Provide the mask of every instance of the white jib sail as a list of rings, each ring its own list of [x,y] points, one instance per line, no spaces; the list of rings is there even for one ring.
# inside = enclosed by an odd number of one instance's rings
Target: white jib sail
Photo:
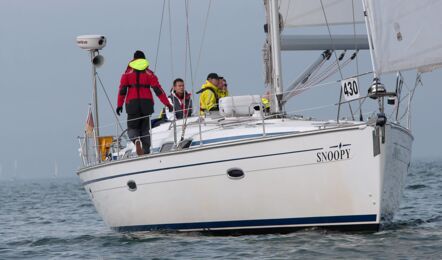
[[[282,16],[284,22],[284,26],[289,27],[319,26],[323,26],[327,25],[322,8],[323,5],[327,20],[329,25],[352,24],[353,22],[360,23],[364,23],[363,9],[361,0],[322,0],[322,6],[321,4],[321,0],[280,0],[280,13]],[[355,18],[353,21],[353,9]]]
[[[417,69],[422,72],[431,70],[441,65],[442,61],[442,35],[441,31],[442,25],[442,1],[438,0],[390,0],[386,1],[374,0],[363,0],[367,11],[370,34],[372,38],[375,70],[378,75],[385,73],[413,69]]]

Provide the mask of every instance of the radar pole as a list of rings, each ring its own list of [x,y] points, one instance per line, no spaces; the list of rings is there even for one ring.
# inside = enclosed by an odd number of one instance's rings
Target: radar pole
[[[95,53],[96,51],[98,56],[98,50],[90,50],[90,54],[92,63],[92,88],[93,96],[93,107],[95,122],[94,127],[94,131],[96,135],[96,137],[100,136],[99,131],[99,121],[98,104],[96,75],[96,66],[93,61],[94,61],[95,55]]]
[[[94,139],[96,144],[97,156],[97,160],[100,161],[100,149],[98,144],[99,130],[98,100],[97,95],[96,68],[100,67],[104,62],[104,58],[99,54],[99,50],[100,50],[106,46],[106,37],[102,35],[81,35],[76,38],[77,46],[85,50],[89,51],[90,55],[90,60],[92,64],[92,83],[93,101],[92,99],[93,106],[94,128]]]

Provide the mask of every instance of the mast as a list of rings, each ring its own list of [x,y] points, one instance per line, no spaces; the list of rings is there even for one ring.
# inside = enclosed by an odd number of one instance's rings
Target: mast
[[[272,59],[272,76],[271,91],[272,95],[271,100],[271,108],[272,112],[278,114],[282,112],[282,106],[281,102],[283,94],[283,88],[281,68],[281,57],[280,34],[280,22],[279,15],[278,0],[268,0],[269,14],[269,28],[271,51]]]

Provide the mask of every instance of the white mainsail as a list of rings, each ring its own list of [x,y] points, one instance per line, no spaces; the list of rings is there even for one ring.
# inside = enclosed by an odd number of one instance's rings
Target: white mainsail
[[[442,34],[440,30],[442,23],[441,15],[442,11],[442,1],[434,0],[391,0],[387,1],[371,0],[364,0],[368,18],[369,31],[372,41],[374,65],[377,75],[404,70],[415,69],[422,72],[428,71],[440,66],[442,63]]]
[[[279,4],[280,4],[279,10],[284,22],[285,27],[323,26],[327,25],[324,15],[324,11],[329,25],[349,24],[358,23],[363,23],[364,20],[362,4],[361,0],[322,0],[322,6],[320,0],[280,0]],[[354,20],[353,17],[353,12],[354,14]]]

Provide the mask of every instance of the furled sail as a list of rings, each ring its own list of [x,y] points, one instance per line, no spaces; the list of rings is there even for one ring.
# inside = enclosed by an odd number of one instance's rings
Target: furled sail
[[[363,0],[367,11],[369,30],[372,42],[374,66],[375,70],[378,75],[385,73],[412,69],[416,69],[421,72],[428,71],[440,66],[442,63],[442,34],[440,30],[442,23],[441,15],[442,11],[442,1],[436,0],[390,0],[386,1],[372,0]]]
[[[324,15],[325,10],[326,17],[329,25],[347,24],[360,23],[364,23],[363,9],[361,0],[322,0],[322,6],[321,4],[321,0],[280,0],[280,13],[283,19],[285,27],[323,26],[327,25]]]

